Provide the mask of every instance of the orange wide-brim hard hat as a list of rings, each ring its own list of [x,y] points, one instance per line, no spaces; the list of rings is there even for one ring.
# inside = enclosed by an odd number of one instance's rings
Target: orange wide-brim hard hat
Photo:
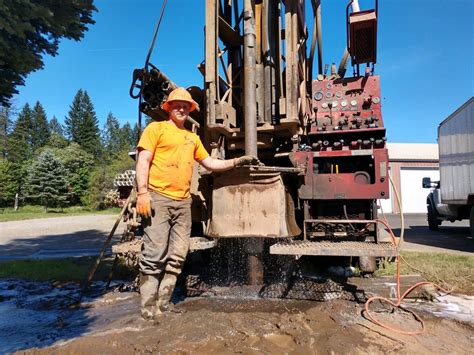
[[[173,101],[185,101],[191,104],[189,111],[190,112],[194,111],[198,106],[197,102],[193,100],[190,94],[186,89],[182,87],[179,87],[175,89],[168,95],[167,101],[163,102],[161,106],[165,111],[170,112],[170,107],[169,103]]]

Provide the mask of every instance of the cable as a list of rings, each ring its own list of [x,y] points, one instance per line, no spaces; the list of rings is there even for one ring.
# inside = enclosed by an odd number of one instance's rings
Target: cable
[[[140,88],[139,96],[138,119],[138,141],[140,137],[142,129],[142,114],[141,109],[143,92],[146,82],[147,75],[146,74],[148,70],[149,61],[153,50],[158,32],[161,22],[166,6],[167,0],[164,0],[162,6],[160,13],[154,33],[150,46],[145,62],[143,80],[142,84]]]
[[[166,6],[167,0],[164,0],[162,6],[158,21],[156,26],[152,41],[146,58],[145,64],[145,68],[147,68],[149,62],[154,46],[158,32],[161,22]]]

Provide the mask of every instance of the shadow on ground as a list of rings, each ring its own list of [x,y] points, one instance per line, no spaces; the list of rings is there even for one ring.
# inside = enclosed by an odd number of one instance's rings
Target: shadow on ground
[[[416,244],[422,246],[427,246],[441,248],[448,250],[467,252],[474,253],[474,241],[470,235],[469,227],[467,221],[458,221],[454,223],[448,222],[443,222],[438,231],[433,231],[429,229],[426,220],[426,215],[422,214],[405,214],[405,225],[404,240],[409,243]],[[395,235],[399,236],[401,232],[400,225],[400,219],[398,215],[389,215],[387,217]]]

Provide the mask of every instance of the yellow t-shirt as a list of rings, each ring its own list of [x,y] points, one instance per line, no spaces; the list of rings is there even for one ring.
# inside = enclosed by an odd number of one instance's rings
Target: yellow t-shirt
[[[146,149],[154,154],[149,172],[148,187],[152,190],[157,192],[167,197],[177,200],[183,200],[190,197],[190,187],[193,170],[194,161],[201,161],[209,156],[200,139],[197,135],[185,129],[181,129],[166,121],[160,122],[152,122],[146,127],[139,141],[138,150]]]

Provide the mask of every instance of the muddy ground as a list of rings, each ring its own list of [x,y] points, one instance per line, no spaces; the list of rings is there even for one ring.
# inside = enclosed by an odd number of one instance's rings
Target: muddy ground
[[[362,353],[445,353],[466,354],[471,352],[474,338],[472,311],[473,297],[461,297],[464,301],[464,317],[461,321],[448,318],[446,312],[460,306],[451,302],[440,308],[428,303],[410,303],[409,307],[416,308],[425,321],[427,330],[425,334],[416,336],[401,335],[387,331],[370,322],[364,317],[363,303],[339,299],[322,302],[298,300],[282,300],[264,299],[240,292],[234,298],[230,292],[223,296],[189,297],[177,303],[185,313],[163,315],[155,322],[146,322],[139,317],[139,296],[133,292],[110,292],[104,295],[90,296],[79,307],[75,307],[72,298],[78,296],[79,288],[75,285],[44,284],[11,281],[0,284],[0,305],[2,317],[0,328],[0,353],[17,351],[24,354],[146,353],[259,353],[329,353],[333,354]],[[411,316],[375,303],[374,314],[381,319],[406,330],[415,330],[420,326]],[[96,284],[96,290],[104,285]],[[433,305],[444,303],[442,299]]]

